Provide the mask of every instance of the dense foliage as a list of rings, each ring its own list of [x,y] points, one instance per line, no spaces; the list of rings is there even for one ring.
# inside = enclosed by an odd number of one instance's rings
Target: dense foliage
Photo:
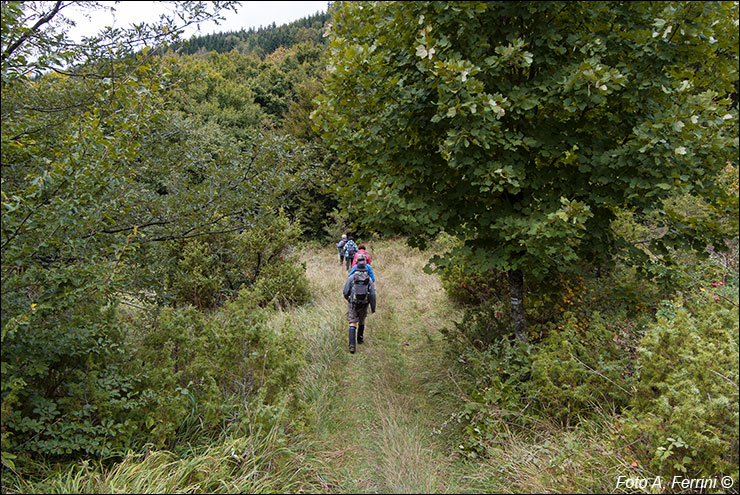
[[[638,349],[640,354],[639,381],[636,385],[631,409],[624,417],[624,442],[632,445],[638,455],[647,461],[653,469],[666,475],[687,475],[706,478],[723,474],[738,479],[738,409],[738,331],[739,325],[737,308],[728,308],[713,301],[702,300],[686,307],[679,301],[667,301],[660,310],[656,324],[647,332]]]
[[[716,175],[738,154],[737,113],[730,97],[738,77],[737,8],[733,3],[589,2],[342,2],[334,11],[326,92],[317,115],[326,139],[355,172],[347,191],[362,187],[362,222],[384,233],[409,233],[411,242],[418,245],[442,230],[465,241],[445,264],[456,264],[461,257],[478,270],[492,268],[509,273],[514,323],[519,338],[526,338],[521,279],[532,283],[579,270],[583,263],[602,264],[627,246],[610,227],[617,209],[629,209],[641,215],[660,210],[662,200],[676,193],[692,193],[719,207],[724,191],[715,186]],[[650,240],[649,249],[658,255],[681,243],[697,248],[711,241],[720,246],[716,215],[709,215],[698,225],[667,212],[660,217],[667,232]],[[633,255],[647,261],[644,251],[632,250]]]
[[[316,119],[326,140],[354,172],[344,195],[360,188],[367,192],[343,207],[364,212],[358,223],[387,234],[408,234],[410,243],[421,247],[441,232],[446,256],[432,260],[450,297],[465,308],[465,317],[446,332],[452,356],[461,364],[465,402],[453,417],[463,424],[461,450],[472,457],[498,454],[498,444],[512,426],[533,433],[541,417],[570,426],[622,416],[613,432],[615,455],[626,457],[638,474],[700,476],[737,475],[737,289],[738,3],[590,2],[343,2],[334,6],[328,72]],[[678,299],[687,305],[666,320],[667,309]]]
[[[320,318],[306,320],[307,308],[281,313],[313,301],[301,240],[330,240],[334,266],[333,243],[346,231],[397,235],[444,256],[431,259],[450,303],[459,306],[462,318],[442,331],[453,368],[444,370],[458,408],[434,433],[454,429],[446,455],[494,460],[514,431],[548,453],[552,424],[575,435],[590,427],[609,443],[603,454],[631,476],[738,477],[738,252],[737,3],[725,2],[336,2],[324,13],[285,26],[199,37],[183,44],[175,18],[187,24],[210,18],[233,3],[177,2],[179,16],[129,29],[113,29],[73,44],[65,35],[67,1],[2,3],[2,488],[19,487],[51,466],[62,465],[67,478],[89,475],[88,459],[98,459],[96,469],[154,464],[167,482],[176,462],[185,479],[158,486],[229,488],[236,472],[245,486],[281,490],[316,467],[303,465],[291,436],[315,418],[331,418],[324,404],[309,412],[295,384],[304,381],[318,403],[345,385],[323,360],[336,360],[333,317],[322,304],[311,305]],[[403,384],[411,374],[433,396],[445,387],[410,369],[378,369],[378,377]],[[399,344],[393,353],[432,347],[432,320],[422,317],[408,331],[425,331],[427,341]],[[389,295],[402,290],[374,256]],[[408,315],[383,309],[388,332]],[[211,474],[207,452],[220,456]],[[306,325],[322,328],[307,339]],[[284,487],[275,475],[288,468]],[[199,455],[176,460],[182,451]],[[423,303],[409,302],[421,315]]]
[[[293,249],[304,235],[301,218],[319,221],[308,229],[321,235],[322,219],[335,203],[328,188],[329,171],[314,135],[293,121],[292,134],[282,130],[283,120],[306,111],[321,76],[322,49],[309,39],[290,48],[279,48],[262,59],[253,55],[179,55],[163,49],[178,44],[179,26],[172,17],[133,28],[109,30],[75,45],[64,34],[66,3],[2,2],[2,446],[4,467],[23,469],[31,459],[72,459],[85,454],[104,459],[153,440],[159,446],[172,446],[179,440],[223,433],[225,427],[244,428],[263,409],[284,402],[285,391],[291,387],[301,353],[284,351],[295,339],[291,331],[277,333],[263,324],[269,311],[309,301],[310,295],[304,268]],[[216,3],[212,11],[203,2],[179,2],[178,11],[186,24],[204,20],[233,5]]]

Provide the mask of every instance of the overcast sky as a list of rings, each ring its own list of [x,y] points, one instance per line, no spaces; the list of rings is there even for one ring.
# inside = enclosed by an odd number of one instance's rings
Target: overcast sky
[[[236,12],[226,11],[227,18],[218,25],[212,22],[200,24],[200,34],[208,34],[216,32],[237,31],[241,29],[257,28],[270,25],[274,22],[279,26],[319,12],[327,12],[328,1],[242,1]],[[157,19],[160,14],[171,10],[172,6],[165,2],[147,1],[104,1],[100,4],[113,6],[116,10],[115,14],[105,11],[85,12],[75,7],[70,7],[63,12],[66,16],[76,21],[77,26],[68,34],[78,40],[85,35],[93,35],[106,26],[122,27],[130,25],[131,23]],[[182,36],[187,39],[198,32],[193,27]],[[84,13],[91,16],[89,20],[85,18]]]

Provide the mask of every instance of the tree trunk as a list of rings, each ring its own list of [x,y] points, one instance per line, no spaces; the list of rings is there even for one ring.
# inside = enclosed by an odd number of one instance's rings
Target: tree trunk
[[[525,312],[523,302],[524,293],[523,282],[523,275],[520,269],[508,271],[510,291],[512,318],[515,334],[518,340],[525,342],[528,340],[528,330]]]

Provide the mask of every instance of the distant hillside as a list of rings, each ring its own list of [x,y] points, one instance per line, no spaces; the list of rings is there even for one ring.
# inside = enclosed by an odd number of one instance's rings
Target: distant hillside
[[[181,48],[181,53],[192,54],[202,51],[208,52],[213,51],[220,53],[231,52],[234,48],[243,53],[248,53],[263,57],[273,52],[280,46],[288,48],[302,42],[313,42],[319,44],[325,43],[325,39],[322,35],[323,27],[329,16],[325,13],[318,13],[278,27],[275,23],[269,26],[253,29],[211,34],[191,38]]]

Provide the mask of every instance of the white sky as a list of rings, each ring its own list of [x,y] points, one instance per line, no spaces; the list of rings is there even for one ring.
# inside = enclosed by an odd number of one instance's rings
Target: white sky
[[[217,32],[238,31],[242,29],[265,27],[275,22],[279,26],[319,12],[327,12],[328,1],[242,1],[236,12],[225,10],[226,20],[217,25],[213,22],[201,24],[199,34],[194,27],[186,31],[182,38],[187,39],[196,34],[204,35]],[[62,11],[64,15],[76,21],[77,26],[67,34],[79,41],[82,36],[95,34],[105,26],[124,27],[132,23],[158,19],[160,14],[171,10],[173,6],[167,2],[145,1],[102,1],[101,4],[114,7],[116,11],[114,16],[109,10],[84,11],[77,7],[70,7]],[[90,15],[90,19],[85,18],[85,14]]]

